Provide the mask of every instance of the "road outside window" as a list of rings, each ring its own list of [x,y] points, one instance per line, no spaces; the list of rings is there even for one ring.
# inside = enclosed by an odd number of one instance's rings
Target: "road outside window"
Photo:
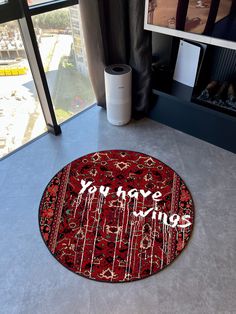
[[[1,158],[38,136],[46,131],[46,126],[36,90],[28,62],[17,22],[16,21],[0,24],[0,110],[0,158]]]
[[[57,10],[34,16],[33,21],[40,51],[55,111],[58,123],[62,122],[92,105],[95,101],[94,94],[90,83],[87,65],[87,60],[80,17],[79,5],[71,7]]]

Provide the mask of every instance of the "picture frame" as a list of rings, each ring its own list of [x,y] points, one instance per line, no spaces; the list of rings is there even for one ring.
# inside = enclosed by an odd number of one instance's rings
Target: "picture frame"
[[[236,0],[219,0],[221,1],[207,0],[203,1],[199,0],[145,0],[145,8],[144,29],[185,39],[227,48],[236,50]]]

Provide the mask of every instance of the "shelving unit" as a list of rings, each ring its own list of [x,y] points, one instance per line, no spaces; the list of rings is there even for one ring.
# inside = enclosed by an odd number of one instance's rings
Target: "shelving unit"
[[[200,91],[198,87],[198,92],[196,92],[196,88],[193,88],[173,80],[164,86],[159,86],[155,84],[155,81],[153,81],[152,88],[152,93],[159,96],[163,96],[168,98],[174,100],[178,99],[187,102],[191,102],[198,105],[205,107],[207,107],[214,110],[236,117],[236,110],[231,109],[226,107],[219,106],[215,104],[205,101],[200,100],[196,97],[200,94]]]
[[[152,82],[153,105],[148,117],[165,124],[230,151],[236,153],[236,112],[227,108],[221,107],[201,101],[196,98],[211,79],[228,80],[236,70],[236,51],[227,52],[228,49],[213,47],[209,47],[198,80],[198,84],[193,88],[175,81],[171,77],[171,71],[173,72],[173,65],[175,61],[177,50],[175,41],[174,44],[169,35],[161,35],[159,42],[164,43],[165,47],[162,52],[161,46],[159,52],[155,50],[155,42],[153,53],[155,60],[160,59],[169,46],[168,55],[170,59],[164,61],[170,69],[170,73],[157,77],[154,72]],[[227,64],[222,65],[221,60]],[[163,36],[167,36],[165,41]],[[154,33],[154,37],[158,36]],[[176,37],[172,40],[176,41]]]

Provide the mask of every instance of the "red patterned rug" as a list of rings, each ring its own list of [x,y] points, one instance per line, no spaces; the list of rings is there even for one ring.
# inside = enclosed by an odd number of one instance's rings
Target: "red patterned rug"
[[[80,158],[67,165],[52,178],[45,190],[40,204],[39,217],[40,230],[47,247],[53,255],[61,264],[77,274],[96,280],[110,282],[126,282],[144,278],[156,273],[166,267],[179,255],[186,245],[191,235],[194,213],[192,197],[183,180],[169,167],[155,158],[141,153],[129,151],[112,150],[93,153]]]

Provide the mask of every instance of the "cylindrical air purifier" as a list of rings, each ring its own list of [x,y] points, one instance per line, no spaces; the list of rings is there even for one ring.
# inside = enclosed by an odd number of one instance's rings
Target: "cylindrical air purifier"
[[[126,124],[130,121],[131,117],[131,94],[132,74],[132,70],[130,66],[121,64],[117,65],[111,65],[106,67],[104,71],[105,75],[105,84],[106,98],[107,114],[107,118],[110,123],[114,125],[122,125]]]

